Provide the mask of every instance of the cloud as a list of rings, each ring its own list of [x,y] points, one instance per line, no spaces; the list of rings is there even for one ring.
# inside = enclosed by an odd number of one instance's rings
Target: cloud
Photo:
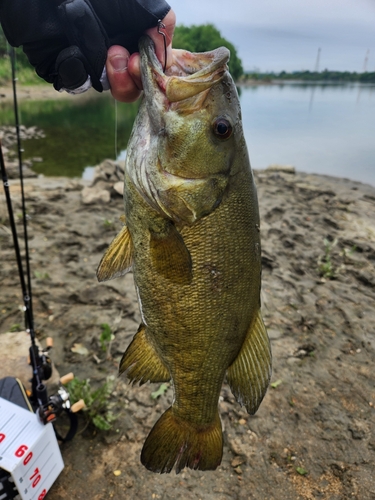
[[[371,49],[369,68],[375,65],[375,3],[370,0],[297,0],[231,0],[229,9],[227,0],[191,0],[185,3],[180,2],[175,6],[178,22],[186,25],[212,23],[216,25],[223,35],[235,45],[246,69],[257,66],[263,69],[286,70],[310,69],[314,68],[318,48],[322,47],[322,65],[331,69],[361,71],[366,50]]]

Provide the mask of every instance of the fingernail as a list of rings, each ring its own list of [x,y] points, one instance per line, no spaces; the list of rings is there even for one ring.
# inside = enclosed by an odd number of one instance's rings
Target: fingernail
[[[128,69],[128,62],[129,58],[121,55],[117,55],[119,56],[115,56],[110,59],[110,63],[115,72],[122,72]]]

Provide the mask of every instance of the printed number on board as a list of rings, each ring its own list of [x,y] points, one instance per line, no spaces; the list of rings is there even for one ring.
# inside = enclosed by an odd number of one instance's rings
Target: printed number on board
[[[23,464],[26,465],[29,463],[33,456],[33,453],[31,452],[30,451],[23,461]]]
[[[36,468],[34,472],[30,478],[29,479],[31,482],[32,480],[32,487],[35,488],[40,481],[41,480],[41,476],[38,468]]]
[[[19,458],[23,456],[28,449],[28,446],[24,445],[22,445],[16,450],[15,455],[15,456]]]

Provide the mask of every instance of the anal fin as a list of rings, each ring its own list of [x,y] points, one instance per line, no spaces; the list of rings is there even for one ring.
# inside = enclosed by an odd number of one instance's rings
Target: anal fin
[[[240,404],[245,406],[248,413],[254,414],[257,410],[267,390],[270,381],[271,373],[271,363],[272,359],[269,339],[267,333],[260,311],[259,311],[255,321],[249,330],[240,352],[235,360],[227,371],[227,380],[235,397]]]
[[[147,337],[145,324],[141,324],[136,334],[124,354],[120,362],[119,373],[125,373],[132,383],[140,382],[140,386],[148,381],[153,382],[168,382],[170,379],[170,374],[151,342]]]
[[[109,246],[101,260],[97,270],[97,278],[99,282],[110,280],[121,276],[127,273],[131,269],[133,261],[133,248],[130,234],[128,229],[125,225],[118,235],[113,240]],[[121,216],[120,220],[124,220]]]

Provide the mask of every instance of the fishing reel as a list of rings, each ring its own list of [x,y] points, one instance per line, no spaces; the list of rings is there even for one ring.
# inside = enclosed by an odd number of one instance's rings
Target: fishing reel
[[[56,421],[57,418],[64,410],[70,414],[74,414],[84,408],[85,404],[82,399],[73,404],[71,404],[69,392],[67,390],[64,386],[75,378],[73,373],[70,373],[60,378],[60,383],[61,385],[56,394],[49,397],[47,402],[39,407],[37,411],[37,414],[40,420],[45,424]]]
[[[70,396],[68,391],[64,386],[75,378],[72,372],[60,378],[60,386],[55,395],[47,396],[47,389],[43,381],[50,379],[52,372],[52,364],[49,353],[53,346],[53,339],[49,336],[46,341],[46,349],[39,348],[36,344],[30,345],[30,353],[29,364],[33,367],[32,390],[30,397],[31,401],[36,413],[43,424],[54,423],[64,410],[70,414],[71,423],[74,420],[71,415],[82,409],[85,405],[83,399],[72,405],[70,401]]]
[[[49,353],[53,346],[53,340],[50,336],[46,340],[46,347],[44,350],[40,348],[35,344],[31,345],[29,349],[29,365],[31,365],[33,369],[34,379],[35,377],[35,371],[36,369],[40,380],[49,380],[52,374],[52,363],[50,358]]]

